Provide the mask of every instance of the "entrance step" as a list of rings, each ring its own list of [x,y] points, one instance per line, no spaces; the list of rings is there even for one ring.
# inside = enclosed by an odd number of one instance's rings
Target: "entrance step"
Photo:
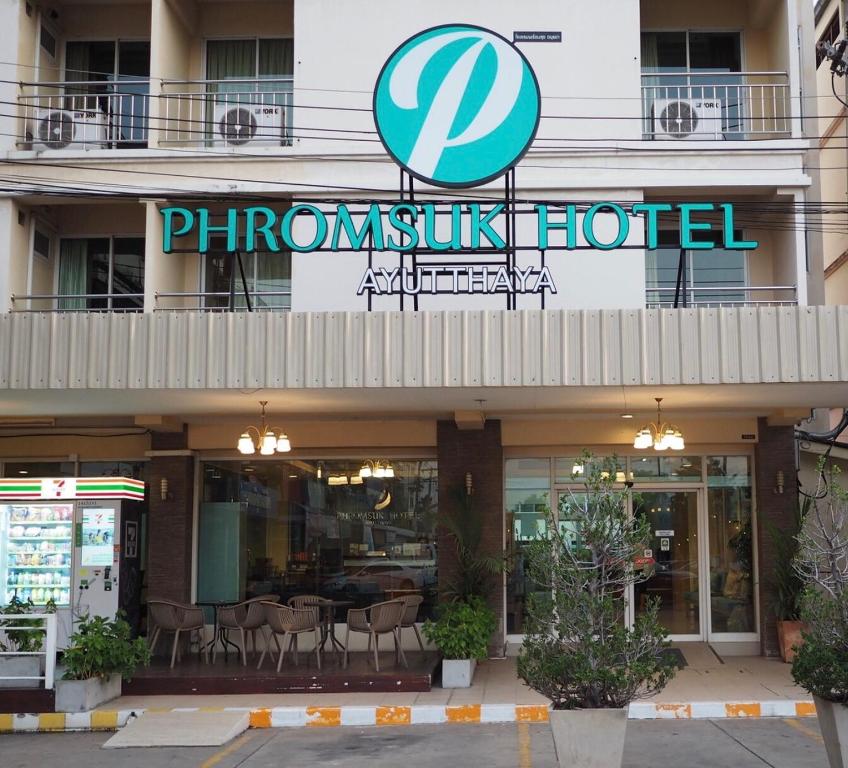
[[[158,747],[185,747],[222,746],[249,728],[249,713],[244,711],[238,712],[170,711],[168,712],[146,712],[138,718],[128,722],[126,726],[104,743],[103,748]]]

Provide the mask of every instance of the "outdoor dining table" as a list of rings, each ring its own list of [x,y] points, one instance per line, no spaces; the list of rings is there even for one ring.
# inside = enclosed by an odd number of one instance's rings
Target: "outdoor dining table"
[[[213,651],[216,642],[220,641],[226,660],[228,653],[228,646],[232,646],[238,655],[241,651],[238,645],[229,639],[227,635],[227,630],[219,625],[218,620],[218,609],[222,607],[229,607],[238,604],[238,601],[199,601],[195,604],[200,607],[209,607],[213,608],[213,630],[212,639],[206,643],[206,648]]]
[[[322,653],[328,640],[330,641],[332,650],[337,653],[339,650],[344,651],[345,647],[335,634],[335,611],[339,608],[351,608],[355,606],[355,602],[351,600],[333,600],[328,599],[318,602],[308,602],[304,604],[321,608],[322,616],[321,640],[320,649]]]

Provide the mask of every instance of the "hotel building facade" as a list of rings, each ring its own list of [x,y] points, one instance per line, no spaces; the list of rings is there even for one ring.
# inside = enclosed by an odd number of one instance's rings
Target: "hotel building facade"
[[[675,639],[708,641],[726,653],[776,652],[769,602],[770,548],[765,524],[790,521],[797,503],[795,426],[810,419],[813,409],[843,407],[848,387],[848,307],[826,303],[821,230],[835,228],[820,200],[813,7],[805,0],[526,2],[342,0],[151,0],[147,2],[6,0],[2,6],[0,262],[0,470],[5,478],[128,475],[148,483],[142,526],[143,596],[202,602],[315,592],[367,604],[393,591],[420,591],[428,615],[451,564],[437,515],[470,487],[486,522],[483,545],[513,563],[496,598],[499,651],[520,643],[530,583],[521,551],[553,521],[567,531],[559,500],[580,490],[583,449],[619,459],[620,481],[634,484],[634,512],[651,518],[656,574],[630,597],[630,621],[652,595],[662,600],[661,618]],[[436,187],[400,168],[375,126],[375,84],[406,40],[441,25],[474,25],[501,35],[504,44],[458,35],[417,72],[448,81],[465,60],[467,92],[443,135],[444,147],[468,146],[490,112],[485,58],[520,50],[542,94],[537,131],[515,168],[479,186]],[[244,456],[237,448],[248,424],[259,425],[260,402],[267,402],[267,424],[292,450]],[[653,421],[673,423],[683,449],[633,448],[637,430]],[[431,116],[446,89],[421,87],[410,110]]]

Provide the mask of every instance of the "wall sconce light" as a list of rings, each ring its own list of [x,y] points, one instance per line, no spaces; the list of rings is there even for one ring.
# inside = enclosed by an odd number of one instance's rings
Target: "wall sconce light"
[[[162,477],[160,481],[160,497],[162,501],[166,501],[169,497],[169,483],[167,477]]]
[[[783,470],[779,470],[776,472],[774,493],[780,495],[784,494],[785,480],[785,476]]]
[[[471,472],[467,472],[465,476],[465,486],[467,495],[469,496],[473,494],[473,480]]]

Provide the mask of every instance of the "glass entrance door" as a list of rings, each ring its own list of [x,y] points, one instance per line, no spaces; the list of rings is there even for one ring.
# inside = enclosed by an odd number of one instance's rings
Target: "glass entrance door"
[[[698,490],[662,490],[640,492],[634,496],[634,514],[648,517],[651,529],[650,549],[643,554],[646,564],[653,560],[654,574],[634,587],[634,609],[637,615],[644,611],[650,599],[660,601],[659,620],[672,636],[689,639],[700,638],[704,635],[701,605],[701,558],[699,552],[699,537]]]

